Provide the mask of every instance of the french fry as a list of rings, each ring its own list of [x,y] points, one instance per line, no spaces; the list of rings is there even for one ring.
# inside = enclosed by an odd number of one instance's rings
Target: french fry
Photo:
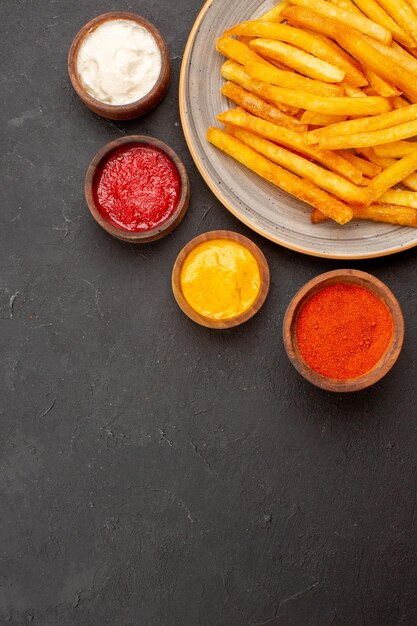
[[[386,46],[370,38],[365,37],[365,39],[373,48],[408,72],[412,74],[417,74],[417,60],[411,55],[406,53],[403,49],[401,50],[394,46]]]
[[[383,167],[383,169],[386,169],[397,163],[397,160],[393,158],[383,158],[377,156],[372,148],[364,148],[358,150],[360,153],[372,162]],[[417,173],[412,173],[401,181],[402,184],[407,187],[413,191],[417,191]]]
[[[325,128],[307,133],[305,140],[307,144],[313,144],[317,143],[324,137],[338,137],[344,135],[349,135],[386,129],[417,120],[417,105],[411,105],[405,108],[399,109],[377,116],[363,118],[355,120],[349,120],[332,125]]]
[[[343,150],[338,152],[344,159],[348,161],[358,169],[362,174],[370,179],[374,178],[377,175],[383,170],[382,166],[377,165],[369,161],[349,152],[350,151]],[[364,182],[368,185],[368,180]]]
[[[389,190],[382,196],[381,196],[380,200],[382,203],[389,204],[404,206],[411,208],[417,209],[417,193],[411,191],[393,190]]]
[[[376,0],[354,0],[355,3],[368,18],[384,27],[392,33],[394,39],[407,46],[412,47],[416,45],[412,38],[406,33],[378,3]]]
[[[378,204],[373,204],[366,208],[354,211],[354,219],[367,220],[411,227],[417,227],[417,210],[412,208],[387,204],[377,203]]]
[[[238,41],[239,41],[245,45],[248,46],[249,46],[250,41],[254,38],[250,37],[240,36],[239,38],[238,36]]]
[[[392,42],[392,36],[390,31],[365,17],[361,17],[350,11],[346,11],[323,0],[291,0],[291,4],[307,8],[340,24],[368,35],[388,45]]]
[[[339,24],[331,19],[325,17],[314,10],[305,7],[297,6],[289,6],[283,10],[283,16],[288,22],[290,24],[296,27],[305,28],[309,30],[332,39],[336,40],[339,29]]]
[[[402,181],[407,177],[414,173],[417,167],[417,149],[415,152],[402,158],[375,177],[367,188],[374,201],[378,200],[384,193]]]
[[[278,22],[278,23],[283,21],[282,13],[288,6],[287,0],[284,0],[278,4],[268,11],[262,15],[259,19],[265,21]]]
[[[331,115],[327,115],[318,113],[314,113],[310,111],[305,111],[301,118],[301,122],[305,124],[319,126],[325,126],[336,123],[346,120],[346,116]]]
[[[254,63],[258,69],[263,68],[264,72],[268,72],[274,76],[276,81],[286,84],[293,85],[294,88],[301,89],[329,97],[339,94],[339,88],[334,85],[329,85],[300,76],[288,71],[282,72],[266,61],[243,43],[230,37],[217,38],[216,47],[217,51],[232,60],[240,64]],[[280,109],[287,113],[295,114],[298,108],[282,103],[275,103]],[[250,91],[252,91],[241,82],[239,84]],[[239,81],[232,78],[235,83]]]
[[[417,16],[405,0],[378,0],[379,3],[385,10],[397,23],[401,27],[415,40],[417,40]]]
[[[402,91],[413,99],[417,101],[417,90],[416,77],[410,72],[406,70],[384,53],[375,47],[373,41],[354,31],[346,29],[345,31],[340,30],[337,36],[338,43],[363,64],[365,68],[370,69],[379,75],[391,84],[399,87]],[[382,49],[395,51],[385,46],[381,46]]]
[[[417,136],[417,121],[413,121],[393,127],[366,133],[362,133],[347,135],[342,135],[338,137],[322,136],[319,141],[319,147],[334,150],[369,147],[395,142],[404,139]]]
[[[351,98],[349,97],[325,97],[305,92],[302,92],[262,83],[259,88],[263,87],[263,97],[273,103],[282,103],[297,108],[325,114],[336,115],[378,115],[389,111],[391,106],[388,100],[380,97]]]
[[[319,208],[322,212],[341,224],[345,224],[352,218],[353,212],[351,208],[326,193],[309,182],[302,179],[273,163],[222,130],[215,128],[209,128],[207,134],[208,141],[268,181],[301,200],[311,205]]]
[[[406,99],[401,96],[397,96],[390,99],[391,104],[394,109],[404,108],[408,106],[410,104]]]
[[[311,214],[311,221],[313,225],[321,224],[326,222],[330,219],[325,215],[318,209],[317,208],[313,208],[313,210]]]
[[[347,96],[355,98],[359,97],[366,97],[366,94],[360,89],[351,85],[348,83],[344,82],[343,85],[345,93]]]
[[[367,81],[363,74],[360,72],[351,58],[333,42],[324,37],[296,28],[286,25],[256,20],[241,23],[228,30],[224,34],[225,36],[236,35],[243,35],[253,37],[257,37],[281,41],[291,44],[332,65],[337,67],[345,72],[347,78],[352,85],[363,86],[367,84]]]
[[[216,44],[216,50],[224,56],[237,62],[242,65],[244,65],[252,60],[259,62],[263,62],[263,59],[256,54],[251,48],[242,42],[230,37],[222,37],[217,39]]]
[[[417,210],[406,206],[399,206],[385,203],[371,204],[367,209],[355,209],[353,212],[354,219],[365,220],[411,227],[417,227]],[[311,214],[311,220],[313,224],[320,224],[326,222],[329,218],[318,209],[316,207]]]
[[[368,82],[363,72],[359,68],[356,60],[352,57],[333,40],[323,34],[317,33],[316,35],[333,51],[333,64],[341,68],[346,74],[345,80],[353,86],[360,87],[367,86]],[[296,9],[299,7],[293,7]]]
[[[375,96],[379,95],[371,86],[363,88],[363,92],[367,95],[365,96]]]
[[[409,154],[416,150],[417,146],[416,142],[399,141],[392,143],[384,144],[374,147],[375,154],[380,157],[396,158],[400,158]]]
[[[252,61],[244,66],[244,70],[250,77],[276,86],[280,86],[292,89],[304,91],[310,93],[327,97],[338,97],[343,96],[343,88],[337,85],[325,83],[302,76],[293,72],[283,71],[266,62],[260,63],[256,61]]]
[[[364,17],[363,13],[355,6],[351,0],[330,0],[331,4],[333,4],[346,11],[349,11],[354,13],[359,16]]]
[[[217,116],[218,120],[227,125],[237,126],[278,144],[296,151],[301,154],[312,158],[337,173],[343,176],[355,184],[360,184],[362,177],[361,172],[342,157],[336,153],[330,151],[326,151],[310,146],[306,146],[303,140],[303,136],[290,130],[265,121],[238,109],[224,112]]]
[[[268,159],[307,180],[324,190],[329,192],[344,201],[355,206],[363,207],[367,204],[368,200],[367,192],[349,182],[340,176],[328,171],[306,159],[283,148],[269,141],[243,129],[228,127],[226,131]]]
[[[268,57],[281,62],[300,73],[313,79],[331,83],[340,83],[345,77],[345,73],[339,68],[313,56],[305,51],[283,42],[270,39],[257,38],[251,41],[250,48],[263,57]]]
[[[377,74],[371,70],[366,70],[365,74],[371,86],[376,93],[376,94],[386,98],[396,97],[401,95],[400,91],[391,85]]]
[[[222,94],[247,111],[265,120],[282,126],[297,132],[302,133],[307,130],[307,126],[295,118],[287,115],[272,105],[255,95],[249,92],[232,82],[228,81],[222,86]]]
[[[411,6],[416,13],[417,11],[417,0],[407,0],[407,1]]]
[[[244,71],[244,67],[234,61],[228,60],[222,65],[221,74],[224,79],[235,83],[252,93],[265,100],[269,100],[265,96],[264,83],[251,79]],[[299,108],[291,107],[275,102],[275,106],[282,111],[290,115],[294,115],[299,112]]]

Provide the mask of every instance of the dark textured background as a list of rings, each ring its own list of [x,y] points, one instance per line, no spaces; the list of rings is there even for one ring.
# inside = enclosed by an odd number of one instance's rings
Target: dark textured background
[[[318,273],[347,264],[305,257],[278,247],[250,232],[222,208],[200,179],[186,147],[179,122],[177,92],[181,55],[202,0],[119,0],[1,0],[1,91],[7,135],[2,140],[0,320],[1,389],[0,394],[0,624],[54,626],[331,626],[414,626],[417,622],[416,461],[417,249],[386,259],[347,265],[374,272],[392,288],[403,306],[407,330],[404,352],[392,373],[375,387],[347,398],[319,391],[301,379],[286,359],[280,337],[284,311],[296,289]],[[165,240],[137,249],[110,239],[90,218],[83,198],[83,180],[90,158],[108,141],[131,132],[151,134],[169,143],[182,156],[191,177],[192,197],[189,212],[181,226]],[[67,52],[74,34],[90,17],[115,8],[134,10],[155,22],[167,39],[174,65],[170,93],[157,110],[141,120],[117,124],[97,118],[82,105],[69,85],[66,68]],[[180,312],[171,295],[170,272],[177,253],[194,235],[215,228],[231,228],[254,238],[269,260],[273,287],[261,314],[242,328],[222,333],[197,327]]]

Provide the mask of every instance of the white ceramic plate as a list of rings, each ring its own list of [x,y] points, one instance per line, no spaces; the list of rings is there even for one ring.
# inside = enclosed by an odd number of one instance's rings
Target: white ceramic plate
[[[339,259],[364,259],[392,254],[417,245],[417,229],[366,222],[355,222],[343,227],[330,223],[313,226],[310,221],[310,208],[262,179],[208,143],[205,138],[207,127],[220,125],[215,120],[216,115],[230,106],[220,92],[223,81],[219,73],[223,59],[215,50],[215,41],[226,28],[244,20],[256,18],[277,3],[272,0],[207,0],[191,32],[184,55],[180,83],[180,109],[183,128],[188,145],[197,167],[210,188],[227,209],[248,226],[269,239],[288,248],[311,255]]]

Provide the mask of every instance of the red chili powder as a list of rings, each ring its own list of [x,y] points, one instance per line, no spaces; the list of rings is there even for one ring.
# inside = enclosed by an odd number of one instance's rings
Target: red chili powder
[[[94,193],[96,203],[103,217],[118,228],[128,231],[146,231],[154,228],[169,219],[177,207],[181,192],[181,180],[176,166],[167,155],[160,150],[151,146],[142,145],[121,148],[113,153],[103,166],[96,179]]]
[[[298,345],[302,356],[308,365],[317,372],[329,378],[343,380],[356,378],[371,370],[385,353],[392,339],[394,326],[392,317],[386,305],[367,289],[349,284],[335,284],[322,289],[307,301],[300,312],[296,328]]]

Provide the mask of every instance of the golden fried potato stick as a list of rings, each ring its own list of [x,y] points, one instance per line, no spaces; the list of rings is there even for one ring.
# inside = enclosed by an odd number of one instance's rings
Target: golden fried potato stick
[[[270,161],[222,130],[215,128],[209,128],[207,134],[208,141],[227,154],[262,177],[293,196],[315,207],[319,208],[322,212],[341,224],[349,222],[352,217],[353,213],[351,208],[334,198],[311,183],[300,178]]]
[[[351,0],[330,0],[330,3],[333,4],[346,11],[350,11],[362,17],[364,17],[364,16]]]
[[[250,37],[241,36],[236,39],[245,45],[248,46],[249,46],[250,41],[254,38]]]
[[[355,120],[349,120],[307,133],[305,137],[305,141],[308,145],[317,143],[324,137],[339,137],[343,135],[349,135],[387,129],[409,122],[417,120],[417,105],[410,105],[404,108],[395,110],[378,116],[369,117],[365,117]]]
[[[366,70],[365,74],[371,86],[375,92],[375,95],[379,95],[386,98],[401,96],[402,92],[401,92],[382,78],[377,74],[371,70]]]
[[[299,6],[290,6],[283,11],[283,16],[292,26],[300,28],[305,28],[309,30],[332,39],[336,39],[339,29],[339,24],[331,19],[327,18],[311,9]]]
[[[417,60],[403,49],[400,50],[399,47],[395,47],[395,44],[390,46],[386,46],[378,42],[371,38],[364,36],[365,41],[376,50],[405,70],[413,75],[417,73]]]
[[[224,56],[235,61],[240,64],[243,65],[251,61],[256,61],[261,63],[265,61],[243,42],[231,37],[221,37],[216,40],[216,50]]]
[[[375,154],[380,157],[396,158],[400,158],[407,155],[412,153],[417,148],[417,144],[415,142],[400,141],[391,143],[379,145],[374,147]]]
[[[339,97],[324,97],[313,94],[275,86],[264,83],[264,98],[274,103],[281,103],[298,108],[315,112],[334,115],[346,115],[350,116],[355,115],[376,115],[391,111],[391,106],[388,100],[380,97],[367,97],[361,98]]]
[[[364,209],[356,209],[353,211],[354,215],[354,219],[373,221],[411,227],[417,227],[417,210],[404,206],[382,203],[375,203]],[[319,210],[315,208],[311,215],[311,220],[313,224],[319,224],[327,221],[328,217]]]
[[[313,210],[311,214],[311,221],[313,225],[321,224],[326,222],[330,219],[325,215],[318,209],[317,208],[313,208]]]
[[[343,85],[345,93],[347,96],[355,98],[362,98],[367,96],[367,94],[359,88],[355,87],[351,85],[345,81],[343,81],[342,85]]]
[[[390,50],[401,57],[402,55],[391,48],[385,46],[381,46],[376,42],[378,49],[370,39],[352,30],[345,29],[345,30],[340,29],[337,36],[338,43],[348,51],[353,56],[361,62],[364,67],[372,70],[391,84],[399,87],[402,91],[413,99],[417,101],[417,88],[416,77],[410,72],[399,66],[399,63],[395,61],[380,50]]]
[[[345,121],[347,116],[331,115],[327,115],[313,112],[309,111],[305,111],[301,118],[301,122],[305,124],[317,126],[326,126],[330,124],[334,124],[343,121]]]
[[[265,120],[282,126],[296,132],[302,133],[307,130],[307,126],[295,118],[286,114],[267,102],[232,82],[228,81],[222,86],[222,94],[247,111]]]
[[[414,11],[417,13],[417,0],[407,0],[408,4],[410,4]]]
[[[385,10],[397,23],[406,32],[415,40],[417,40],[417,16],[405,0],[378,0],[379,3]]]
[[[310,54],[305,51],[283,42],[271,39],[255,38],[250,43],[250,48],[263,57],[271,58],[283,63],[287,66],[296,71],[313,79],[331,83],[340,83],[345,77],[345,72],[339,68]]]
[[[274,78],[274,81],[289,88],[297,89],[314,93],[328,97],[343,95],[342,90],[338,85],[333,85],[318,81],[298,75],[291,71],[285,70],[280,70],[257,54],[243,43],[232,38],[225,38],[218,39],[216,47],[218,51],[228,58],[242,65],[242,67],[252,65],[262,76],[262,71],[269,76]]]
[[[288,4],[287,0],[284,0],[278,4],[268,11],[262,15],[259,19],[264,21],[277,22],[281,22],[285,19],[281,15],[285,8],[287,8]]]
[[[346,11],[323,0],[291,0],[291,3],[311,10],[344,26],[368,35],[388,45],[392,42],[392,36],[390,31],[376,23],[366,17],[357,16],[353,11]]]
[[[370,181],[367,179],[372,179],[382,171],[383,167],[375,164],[352,153],[346,150],[339,151],[339,153],[344,159],[348,161],[358,169],[363,175],[367,177],[366,184]]]
[[[221,74],[224,79],[235,83],[252,93],[265,100],[268,100],[265,95],[264,83],[251,79],[244,71],[244,67],[234,61],[228,60],[222,65]],[[273,103],[277,108],[290,115],[294,115],[299,112],[299,108],[286,106],[286,105],[278,103]]]
[[[358,150],[363,156],[373,163],[382,166],[383,169],[386,169],[395,164],[397,160],[393,158],[386,158],[378,157],[374,152],[373,148],[364,148]],[[417,173],[412,173],[412,174],[403,179],[401,183],[413,191],[417,191]]]
[[[251,78],[275,85],[306,92],[327,97],[339,97],[343,96],[344,92],[343,88],[337,85],[325,83],[302,76],[293,72],[283,71],[266,62],[260,63],[256,61],[251,61],[244,66],[244,70]]]
[[[324,136],[320,137],[319,142],[320,148],[324,148],[334,150],[369,147],[390,143],[416,136],[417,134],[417,121],[413,121],[388,128],[371,132],[337,136],[336,137]]]
[[[380,201],[383,203],[404,206],[412,208],[417,209],[417,193],[412,191],[392,190],[388,190],[382,197],[381,195]]]
[[[361,172],[342,157],[336,153],[304,145],[303,136],[290,130],[262,120],[239,109],[224,112],[217,116],[218,120],[227,125],[237,126],[286,147],[296,151],[301,154],[312,158],[357,185],[361,182],[363,177]]]
[[[250,147],[260,154],[277,164],[307,180],[349,204],[359,207],[367,206],[368,200],[367,191],[354,185],[340,176],[321,167],[313,163],[309,160],[279,146],[274,143],[245,130],[235,127],[227,126],[227,132],[241,141],[246,145]]]
[[[411,227],[417,227],[417,210],[412,208],[394,205],[378,203],[379,204],[373,204],[364,209],[356,210],[354,213],[354,219],[367,220]]]
[[[354,0],[355,3],[368,18],[384,27],[392,33],[393,38],[402,43],[408,47],[414,47],[417,45],[414,41],[392,18],[380,5],[376,0]]]
[[[402,181],[407,177],[414,173],[417,167],[417,148],[415,152],[402,158],[375,177],[367,188],[374,201],[378,200],[384,193]]]
[[[341,49],[336,44],[325,37],[286,25],[256,20],[241,23],[228,30],[224,34],[225,36],[236,35],[240,35],[276,40],[288,43],[301,49],[320,59],[329,63],[345,72],[347,80],[353,85],[364,86],[367,84],[367,80],[357,67],[354,60]]]

